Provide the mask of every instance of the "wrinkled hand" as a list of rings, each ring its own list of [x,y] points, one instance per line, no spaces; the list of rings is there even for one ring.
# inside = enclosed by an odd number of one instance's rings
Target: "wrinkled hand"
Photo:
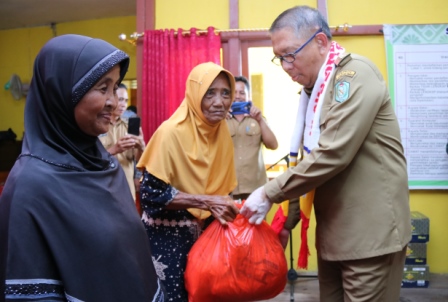
[[[212,198],[207,201],[209,210],[216,219],[223,225],[227,225],[227,222],[232,222],[236,217],[240,210],[236,206],[234,200],[229,196],[210,196]]]
[[[240,211],[241,214],[247,218],[251,224],[257,224],[257,225],[261,224],[266,215],[272,207],[272,203],[267,196],[264,191],[264,187],[260,187],[254,191],[246,200],[243,206]]]

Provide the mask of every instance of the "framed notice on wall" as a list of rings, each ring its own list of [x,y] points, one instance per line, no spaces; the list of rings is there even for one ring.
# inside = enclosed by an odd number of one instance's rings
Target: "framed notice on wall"
[[[401,135],[408,166],[409,184],[409,189],[448,189],[448,24],[429,24],[425,25],[384,25],[384,36],[385,40],[389,88],[401,130]]]

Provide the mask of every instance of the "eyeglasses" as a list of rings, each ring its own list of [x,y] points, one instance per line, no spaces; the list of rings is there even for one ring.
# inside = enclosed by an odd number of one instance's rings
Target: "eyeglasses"
[[[305,43],[296,50],[294,52],[286,54],[282,56],[274,56],[274,58],[270,61],[273,63],[279,66],[283,65],[282,64],[282,61],[289,63],[293,63],[295,61],[295,57],[297,53],[298,53],[308,44],[313,40],[316,35],[323,31],[321,27],[320,29],[315,32]]]

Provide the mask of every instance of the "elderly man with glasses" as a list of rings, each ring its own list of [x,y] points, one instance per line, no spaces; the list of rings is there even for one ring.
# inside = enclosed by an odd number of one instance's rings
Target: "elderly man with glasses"
[[[302,238],[306,238],[306,230],[312,207],[315,209],[316,225],[316,240],[320,301],[398,301],[407,245],[411,238],[411,231],[407,168],[398,123],[385,82],[378,68],[367,58],[348,52],[332,39],[328,24],[318,11],[306,6],[298,6],[287,10],[278,16],[270,28],[271,39],[275,56],[272,61],[282,67],[294,81],[303,86],[295,128],[290,147],[290,161],[292,168],[253,192],[246,201],[241,211],[252,223],[259,224],[273,204],[300,196],[300,204],[302,220]],[[305,239],[299,255],[299,266],[307,267],[307,248]]]

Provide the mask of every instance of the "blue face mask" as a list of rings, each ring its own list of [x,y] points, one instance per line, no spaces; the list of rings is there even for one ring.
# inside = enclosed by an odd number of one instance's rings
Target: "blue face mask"
[[[234,115],[243,114],[249,114],[252,104],[251,100],[247,102],[233,102],[231,107],[232,111],[231,113]]]

